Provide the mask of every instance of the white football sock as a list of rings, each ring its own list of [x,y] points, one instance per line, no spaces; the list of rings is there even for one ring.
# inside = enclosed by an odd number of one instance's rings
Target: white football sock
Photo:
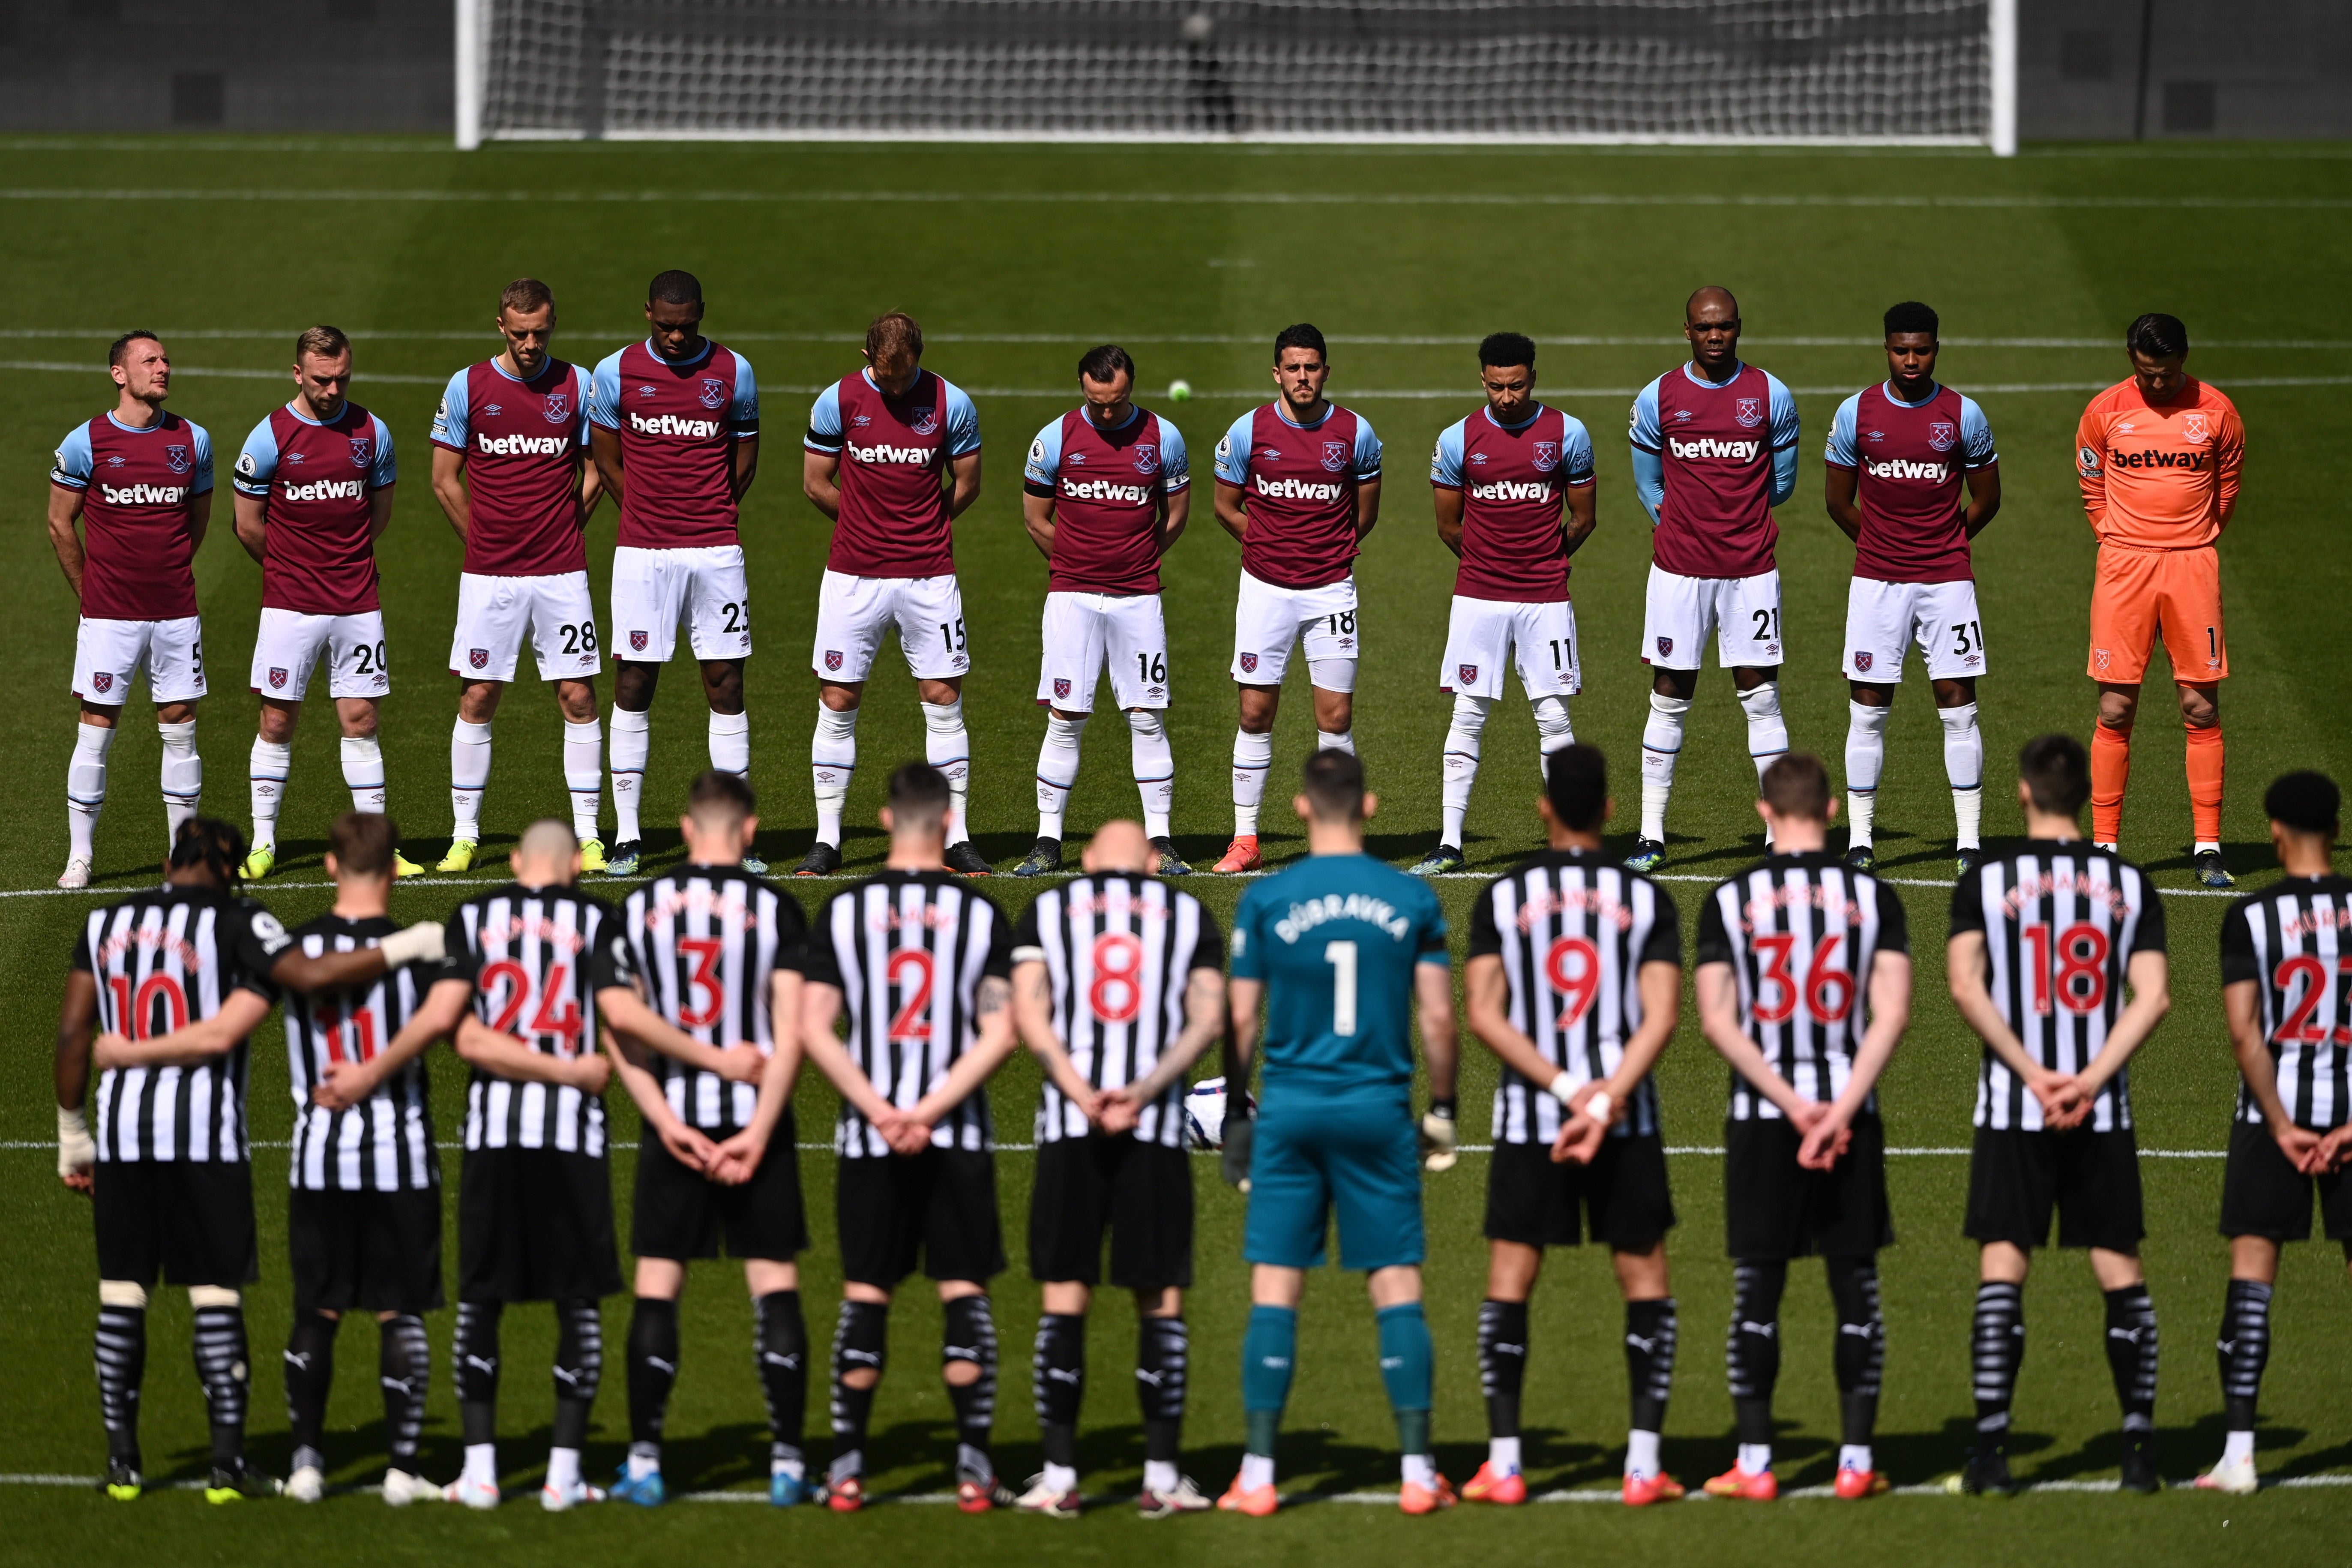
[[[1643,736],[1641,839],[1659,843],[1664,842],[1666,813],[1691,700],[1663,695],[1653,690],[1649,700],[1651,710]]]
[[[1742,1444],[1738,1445],[1737,1465],[1741,1471],[1751,1476],[1759,1475],[1769,1469],[1771,1465],[1771,1447],[1769,1444]]]
[[[1465,693],[1455,693],[1442,761],[1442,811],[1441,845],[1459,849],[1463,847],[1466,813],[1480,763],[1482,734],[1493,700]]]
[[[603,731],[601,721],[593,717],[583,722],[566,721],[562,747],[563,772],[571,803],[575,837],[584,843],[600,837],[600,816],[603,778]]]
[[[1256,836],[1261,803],[1272,761],[1273,741],[1271,731],[1258,734],[1237,730],[1233,754],[1233,794],[1236,837]]]
[[[1242,1459],[1239,1479],[1242,1489],[1253,1491],[1274,1484],[1276,1477],[1274,1457],[1251,1454],[1245,1452]]]
[[[1082,738],[1090,715],[1082,714],[1066,719],[1049,711],[1037,764],[1036,787],[1039,814],[1038,837],[1058,841],[1063,838],[1067,799],[1078,774]]]
[[[203,765],[196,742],[196,721],[193,719],[177,722],[157,721],[162,746],[161,784],[167,822],[167,841],[175,838],[180,826],[198,814],[202,795]]]
[[[968,839],[969,771],[970,742],[960,696],[947,704],[920,703],[925,723],[927,760],[947,775],[950,790],[950,807],[946,842],[950,846]]]
[[[491,724],[468,722],[461,717],[455,721],[450,744],[453,839],[478,842],[480,838],[480,805],[490,773],[493,743]]]
[[[569,1447],[550,1447],[545,1480],[546,1486],[562,1491],[580,1484],[580,1449]]]
[[[1143,1483],[1146,1489],[1158,1492],[1173,1492],[1181,1483],[1181,1475],[1175,1461],[1146,1459]]]
[[[615,844],[635,843],[642,839],[640,811],[644,778],[650,750],[650,711],[632,711],[615,705],[610,721],[609,766],[616,818]]]
[[[352,795],[353,810],[369,814],[384,814],[387,805],[385,768],[380,741],[374,736],[344,736],[340,746],[342,773]]]
[[[1955,806],[1958,847],[1980,848],[1984,750],[1977,704],[1972,701],[1957,707],[1937,710],[1943,726],[1945,763]]]
[[[751,767],[751,742],[748,712],[724,714],[714,710],[709,714],[708,742],[710,763],[714,769],[748,779]]]
[[[1568,698],[1559,694],[1532,699],[1531,705],[1538,732],[1539,779],[1549,781],[1549,761],[1553,755],[1575,742]]]
[[[1760,784],[1763,772],[1790,748],[1790,739],[1780,707],[1778,681],[1767,680],[1752,689],[1739,694],[1739,701],[1748,716],[1749,747]]]
[[[1317,747],[1318,751],[1338,751],[1352,755],[1357,753],[1351,729],[1335,733],[1318,731]]]
[[[1432,1455],[1424,1453],[1401,1455],[1401,1479],[1404,1484],[1433,1488],[1436,1473]]]
[[[1891,717],[1891,705],[1873,706],[1849,700],[1849,727],[1845,750],[1846,788],[1851,847],[1873,847],[1875,795],[1883,773],[1885,731]]]
[[[1055,1491],[1066,1492],[1076,1489],[1077,1482],[1077,1473],[1074,1467],[1060,1465],[1048,1461],[1043,1467],[1043,1479],[1045,1486]]]
[[[1496,1473],[1517,1473],[1520,1470],[1522,1459],[1520,1436],[1490,1436],[1488,1464]]]
[[[1843,1444],[1841,1447],[1838,1463],[1840,1469],[1850,1469],[1867,1474],[1874,1468],[1872,1445]]]
[[[2253,1458],[2255,1433],[2251,1430],[2232,1430],[2226,1433],[2222,1463],[2229,1464],[2252,1461]]]
[[[495,1442],[466,1446],[463,1470],[464,1479],[470,1482],[492,1486],[498,1485],[498,1476]]]
[[[94,859],[94,830],[104,804],[107,785],[108,757],[116,736],[116,728],[77,723],[75,746],[69,764],[67,785],[69,837],[69,858],[87,861]]]
[[[843,812],[856,763],[857,708],[835,710],[820,702],[815,728],[811,741],[811,758],[817,820],[816,841],[837,848],[841,842]]]
[[[257,736],[252,746],[249,760],[249,781],[252,816],[254,824],[253,847],[256,850],[274,848],[277,823],[290,773],[290,743],[270,742]]]
[[[1647,1479],[1655,1477],[1661,1472],[1660,1435],[1655,1432],[1632,1428],[1629,1432],[1624,1474]]]
[[[1148,839],[1171,837],[1174,764],[1172,750],[1161,710],[1142,709],[1128,710],[1132,773],[1139,790]]]

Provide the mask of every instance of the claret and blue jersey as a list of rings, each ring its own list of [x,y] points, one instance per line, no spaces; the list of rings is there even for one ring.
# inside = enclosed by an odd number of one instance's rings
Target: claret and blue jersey
[[[1793,394],[1777,376],[1740,363],[1724,384],[1710,383],[1687,363],[1644,386],[1633,405],[1629,429],[1637,495],[1654,524],[1659,519],[1665,494],[1664,453],[1667,435],[1661,414],[1661,382],[1678,374],[1697,393],[1733,392],[1734,384],[1751,370],[1765,382],[1767,407],[1759,411],[1764,417],[1738,419],[1743,429],[1758,425],[1768,426],[1771,462],[1771,505],[1782,504],[1794,493],[1798,469],[1799,415]]]

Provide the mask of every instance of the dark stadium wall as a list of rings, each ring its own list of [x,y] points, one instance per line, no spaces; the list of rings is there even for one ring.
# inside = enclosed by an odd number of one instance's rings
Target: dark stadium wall
[[[2352,7],[2339,0],[2234,0],[2221,5],[2202,0],[2019,0],[2019,132],[2021,141],[2352,138]]]

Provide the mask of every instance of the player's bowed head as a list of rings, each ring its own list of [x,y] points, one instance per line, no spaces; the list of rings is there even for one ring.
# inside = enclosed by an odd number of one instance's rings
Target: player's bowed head
[[[1737,361],[1741,325],[1738,303],[1730,290],[1720,286],[1705,286],[1693,292],[1685,304],[1685,335],[1691,346],[1694,363],[1708,381],[1719,383],[1728,378]]]

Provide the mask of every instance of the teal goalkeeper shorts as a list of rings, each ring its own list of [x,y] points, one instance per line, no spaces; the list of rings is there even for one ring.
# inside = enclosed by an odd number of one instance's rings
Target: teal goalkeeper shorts
[[[1325,1241],[1332,1211],[1336,1208],[1343,1268],[1361,1271],[1423,1263],[1426,1252],[1416,1131],[1408,1099],[1370,1100],[1270,1102],[1259,1113],[1254,1144],[1244,1245],[1246,1261],[1296,1268],[1316,1268],[1325,1262]]]

